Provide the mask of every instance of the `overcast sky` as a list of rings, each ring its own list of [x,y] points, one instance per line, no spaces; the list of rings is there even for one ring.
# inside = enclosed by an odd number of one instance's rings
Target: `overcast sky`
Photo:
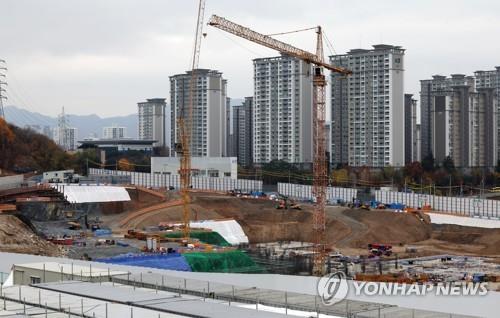
[[[136,112],[136,103],[147,98],[169,96],[169,76],[188,70],[193,43],[198,0],[0,0],[0,58],[8,62],[9,103],[53,116],[64,106],[69,114],[95,114],[103,116],[123,115]],[[405,64],[405,91],[418,94],[420,80],[437,73],[448,75],[452,73],[472,74],[476,70],[486,70],[500,64],[500,1],[492,0],[417,0],[408,1],[398,0],[361,1],[329,0],[207,0],[205,21],[214,13],[264,33],[272,33],[322,25],[337,54],[341,54],[353,48],[367,48],[380,43],[399,45],[406,49]],[[220,70],[228,80],[228,96],[235,98],[253,95],[252,58],[273,56],[277,53],[205,25],[206,38],[202,42],[200,67]],[[315,33],[309,32],[279,37],[304,49],[314,51]],[[326,47],[325,54],[331,54]]]

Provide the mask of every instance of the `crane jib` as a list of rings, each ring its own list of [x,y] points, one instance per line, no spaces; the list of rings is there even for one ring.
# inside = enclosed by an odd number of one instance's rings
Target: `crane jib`
[[[274,49],[280,52],[300,59],[305,61],[325,68],[335,72],[347,75],[352,74],[352,71],[344,68],[334,66],[319,60],[315,54],[295,47],[266,35],[257,32],[219,16],[215,15],[212,15],[207,25],[209,25],[256,43],[258,43],[269,48]]]

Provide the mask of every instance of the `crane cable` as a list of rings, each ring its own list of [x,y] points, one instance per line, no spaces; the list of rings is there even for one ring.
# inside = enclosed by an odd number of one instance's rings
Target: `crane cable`
[[[265,34],[268,36],[272,36],[283,35],[287,34],[296,33],[304,31],[313,30],[319,28],[317,27],[309,27],[311,28],[307,28],[296,30],[285,32],[276,33],[272,34]]]

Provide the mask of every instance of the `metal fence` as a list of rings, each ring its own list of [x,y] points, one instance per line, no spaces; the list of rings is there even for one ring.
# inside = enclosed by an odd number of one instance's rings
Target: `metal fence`
[[[130,176],[131,184],[147,187],[164,188],[169,187],[180,188],[180,179],[179,175],[174,175],[151,173],[147,173],[127,171],[89,168],[89,175],[109,175]],[[262,191],[262,181],[257,180],[222,178],[210,177],[191,177],[191,184],[193,189],[220,191],[226,191],[238,189],[245,191]]]
[[[311,317],[323,315],[352,318],[474,318],[470,316],[419,310],[379,303],[345,299],[333,305],[324,305],[318,295],[313,295],[252,287],[247,287],[195,279],[188,279],[147,272],[112,277],[112,282],[114,283],[132,286],[136,288],[145,288],[173,292],[180,296],[189,295],[206,299],[211,299],[226,303],[230,306],[234,303],[253,304],[258,311],[260,305],[274,307],[276,312],[287,315],[290,310],[296,310],[308,313]]]
[[[374,192],[376,200],[385,203],[402,203],[410,207],[417,208],[421,208],[425,205],[429,205],[432,210],[458,215],[471,217],[494,218],[499,218],[500,210],[500,201],[483,199],[479,198],[447,197],[425,194],[399,192],[375,190]]]
[[[295,184],[285,183],[278,183],[278,192],[283,195],[293,198],[303,200],[312,200],[312,186],[308,185]],[[352,188],[332,187],[328,187],[326,193],[328,202],[334,203],[340,200],[348,202],[352,201],[352,199],[357,197],[357,190]]]
[[[429,205],[432,210],[462,216],[488,218],[496,219],[500,217],[500,201],[468,197],[469,198],[457,197],[447,197],[428,194],[409,193],[392,191],[374,190],[375,199],[385,204],[394,203],[401,203],[409,207],[416,208],[421,208],[425,205]],[[286,183],[278,183],[278,193],[294,198],[302,200],[312,200],[312,186]],[[340,199],[348,202],[357,197],[357,190],[352,188],[327,187],[327,200],[333,204]]]

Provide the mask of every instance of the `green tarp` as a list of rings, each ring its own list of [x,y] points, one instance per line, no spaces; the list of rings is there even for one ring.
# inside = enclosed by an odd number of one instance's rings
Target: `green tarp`
[[[207,253],[198,252],[184,253],[183,255],[190,266],[193,272],[212,272],[235,273],[262,273],[265,271],[259,266],[246,254],[238,250],[231,250],[233,251],[217,252],[205,252]]]

